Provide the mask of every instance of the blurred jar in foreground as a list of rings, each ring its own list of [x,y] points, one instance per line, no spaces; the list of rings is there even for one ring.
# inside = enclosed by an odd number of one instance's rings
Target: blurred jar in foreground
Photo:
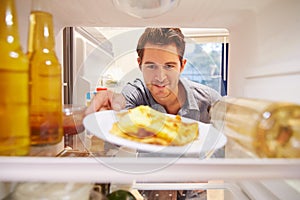
[[[28,54],[30,65],[30,116],[31,138],[31,145],[55,144],[61,141],[63,135],[62,124],[62,85],[61,66],[56,56],[55,49],[55,40],[54,36],[52,15],[50,13],[40,10],[36,10],[32,9],[30,16],[30,23],[28,45]]]
[[[29,183],[21,183],[17,185],[10,199],[15,200],[21,200],[25,199],[36,200],[55,200],[59,199],[78,200],[89,200],[90,198],[90,194],[93,189],[93,184],[73,183],[36,183],[32,182],[34,183],[27,182]]]
[[[85,148],[85,132],[84,134],[85,129],[83,124],[83,120],[85,115],[85,111],[86,107],[82,105],[74,105],[68,104],[70,105],[64,105],[63,112],[63,122],[64,142],[64,146],[66,147],[70,147],[75,150],[78,150],[83,151]]]
[[[29,126],[28,85],[29,73],[28,60],[22,51],[19,38],[17,18],[14,0],[2,0],[0,8],[0,89],[1,93],[0,104],[0,155],[7,155],[16,156],[27,155],[29,152],[30,136]]]
[[[260,157],[281,158],[300,158],[300,105],[283,102],[277,102],[255,99],[239,98],[223,97],[222,99],[214,104],[211,110],[211,121],[213,126],[253,153]]]

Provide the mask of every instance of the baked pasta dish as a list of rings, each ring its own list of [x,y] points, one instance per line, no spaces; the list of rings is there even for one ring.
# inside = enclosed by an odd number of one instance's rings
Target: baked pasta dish
[[[112,129],[111,127],[110,133],[123,138],[134,141],[143,143],[160,145],[169,146],[181,146],[185,145],[198,138],[199,131],[198,129],[199,127],[197,122],[188,123],[182,121],[181,117],[177,115],[173,117],[160,112],[153,109],[148,106],[137,106],[139,107],[122,112],[117,113],[117,122],[114,123]]]

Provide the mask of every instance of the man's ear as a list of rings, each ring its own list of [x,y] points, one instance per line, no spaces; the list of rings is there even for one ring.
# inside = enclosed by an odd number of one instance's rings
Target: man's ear
[[[187,61],[186,59],[182,59],[180,70],[180,74],[184,69]]]
[[[138,56],[137,61],[140,69],[141,71],[141,58],[139,57]]]

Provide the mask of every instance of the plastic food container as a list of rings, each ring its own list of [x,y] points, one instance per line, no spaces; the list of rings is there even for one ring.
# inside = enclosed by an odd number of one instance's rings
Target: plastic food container
[[[63,122],[64,142],[64,146],[66,147],[70,147],[73,149],[80,150],[84,149],[85,133],[85,129],[83,123],[83,119],[85,115],[86,106],[82,105],[75,105],[67,104],[69,105],[64,105],[63,112],[64,113],[63,118]]]

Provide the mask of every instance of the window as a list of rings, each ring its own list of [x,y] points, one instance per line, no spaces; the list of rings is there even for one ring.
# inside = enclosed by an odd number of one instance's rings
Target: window
[[[227,86],[228,50],[229,46],[228,41],[228,31],[224,29],[183,29],[186,39],[186,45],[185,58],[187,59],[187,63],[183,72],[181,76],[193,81],[206,85],[213,88],[218,91],[222,95],[227,95]]]

